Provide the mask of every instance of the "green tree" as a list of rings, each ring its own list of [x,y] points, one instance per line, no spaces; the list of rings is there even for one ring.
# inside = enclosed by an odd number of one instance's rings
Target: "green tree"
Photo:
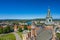
[[[3,32],[3,28],[0,28],[0,34],[4,33]]]
[[[13,32],[14,31],[14,27],[12,26],[10,26],[10,32]]]
[[[60,40],[60,33],[58,33],[56,34],[58,39]]]
[[[10,27],[8,26],[4,28],[3,29],[3,33],[9,33],[10,31]]]
[[[23,32],[22,28],[20,26],[18,31],[20,32]]]
[[[27,25],[24,25],[24,30],[28,30]]]

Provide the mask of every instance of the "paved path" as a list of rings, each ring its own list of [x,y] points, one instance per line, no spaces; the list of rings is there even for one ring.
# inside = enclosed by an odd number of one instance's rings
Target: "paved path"
[[[15,34],[16,40],[21,40],[20,36],[15,32],[13,32],[14,36]]]
[[[37,35],[36,40],[49,40],[52,36],[51,31],[49,30],[45,30],[45,31],[42,29],[41,28],[38,32],[38,37]],[[41,31],[40,32],[40,30],[41,30]]]

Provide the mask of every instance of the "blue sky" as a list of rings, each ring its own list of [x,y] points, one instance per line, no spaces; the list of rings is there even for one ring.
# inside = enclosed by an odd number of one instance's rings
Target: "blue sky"
[[[52,17],[56,19],[56,18],[59,19],[60,17],[60,0],[0,0],[0,19],[30,19],[41,18],[45,18],[47,14],[48,10],[49,7],[51,9],[51,13]]]

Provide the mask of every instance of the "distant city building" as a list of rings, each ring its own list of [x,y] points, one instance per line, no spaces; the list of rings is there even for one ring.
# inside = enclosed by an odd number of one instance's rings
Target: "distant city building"
[[[60,29],[59,28],[56,32],[56,33],[60,33]]]

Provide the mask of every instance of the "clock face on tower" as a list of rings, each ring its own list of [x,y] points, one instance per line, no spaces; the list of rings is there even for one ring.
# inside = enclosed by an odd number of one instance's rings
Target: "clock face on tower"
[[[50,22],[51,22],[50,18],[49,21]]]

